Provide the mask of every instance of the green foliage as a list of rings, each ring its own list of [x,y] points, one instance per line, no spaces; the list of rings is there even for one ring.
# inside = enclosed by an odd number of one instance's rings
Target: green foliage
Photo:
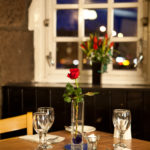
[[[99,94],[99,92],[88,92],[83,95],[89,96],[93,96],[97,94]]]
[[[75,103],[78,103],[84,101],[84,96],[93,96],[97,94],[99,94],[99,92],[88,92],[84,94],[82,93],[82,89],[79,87],[74,88],[74,86],[69,83],[67,83],[66,86],[65,93],[64,91],[63,97],[65,102],[69,103],[73,100],[77,102]]]
[[[73,85],[72,85],[69,83],[68,82],[66,86],[65,93],[63,94],[64,100],[65,102],[70,103],[72,99],[73,100],[74,100],[78,103],[83,101],[84,99],[84,95],[82,93],[82,89],[78,87],[79,88],[74,88]]]

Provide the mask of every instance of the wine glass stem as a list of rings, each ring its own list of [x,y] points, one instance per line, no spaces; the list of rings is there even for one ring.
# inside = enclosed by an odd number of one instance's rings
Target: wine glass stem
[[[120,133],[120,143],[122,143],[123,137],[124,134],[121,132]]]
[[[41,145],[46,144],[46,139],[45,136],[46,138],[46,133],[44,133],[40,132],[39,135],[39,144]]]
[[[39,144],[42,145],[42,132],[39,132]]]
[[[47,133],[44,133],[43,137],[44,135],[43,139],[44,137],[44,144],[47,144],[47,140],[46,137]]]

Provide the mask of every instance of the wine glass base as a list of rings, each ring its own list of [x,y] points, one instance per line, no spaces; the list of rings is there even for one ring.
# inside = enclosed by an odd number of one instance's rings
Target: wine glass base
[[[42,144],[44,145],[40,145],[35,149],[37,150],[41,150],[52,149],[54,147],[52,145]]]
[[[123,143],[116,143],[118,144],[113,144],[114,150],[120,148],[124,149],[122,148],[127,148],[127,145]]]

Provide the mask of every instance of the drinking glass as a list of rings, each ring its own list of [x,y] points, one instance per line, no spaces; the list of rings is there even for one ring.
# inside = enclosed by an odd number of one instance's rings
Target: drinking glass
[[[33,126],[35,130],[39,135],[39,144],[38,149],[46,149],[45,141],[43,135],[44,135],[43,133],[45,132],[45,128],[48,126],[50,121],[49,122],[49,117],[46,113],[42,112],[35,112],[33,115]]]
[[[115,144],[115,147],[121,147],[125,148],[127,147],[126,144],[122,143],[123,136],[126,131],[129,127],[131,123],[131,114],[130,110],[124,109],[114,109],[113,114],[113,123],[115,128],[119,131],[120,135],[120,139],[119,143]]]
[[[50,143],[48,146],[46,136],[49,129],[50,129],[54,122],[54,108],[52,107],[39,107],[38,110],[38,112],[42,112],[47,114],[49,118],[49,122],[45,128],[44,129],[44,133],[43,131],[45,143],[45,147],[50,148],[52,148],[52,146],[50,146]]]

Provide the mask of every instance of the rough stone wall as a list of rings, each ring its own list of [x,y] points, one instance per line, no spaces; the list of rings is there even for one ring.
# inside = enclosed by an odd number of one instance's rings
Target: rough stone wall
[[[5,83],[12,82],[29,82],[33,80],[34,72],[34,60],[33,39],[33,33],[30,31],[28,31],[28,8],[32,0],[0,0],[0,85],[7,84]]]
[[[34,60],[33,39],[33,33],[29,31],[28,30],[28,8],[32,0],[0,0],[0,116],[1,118],[2,97],[1,86],[9,82],[29,82],[33,80],[34,76]]]

